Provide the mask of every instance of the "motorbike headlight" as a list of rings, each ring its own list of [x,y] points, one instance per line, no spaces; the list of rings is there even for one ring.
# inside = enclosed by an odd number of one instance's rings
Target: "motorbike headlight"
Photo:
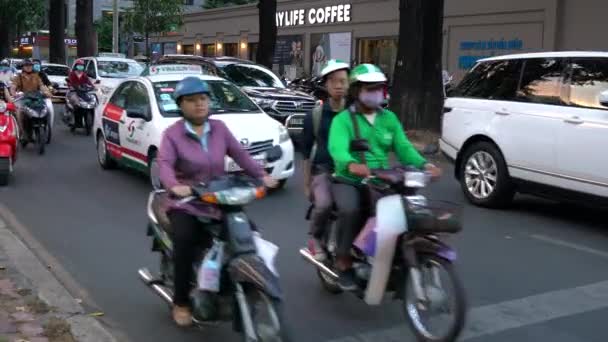
[[[428,173],[420,171],[407,171],[404,175],[404,183],[405,187],[412,188],[425,188],[430,181],[430,176]]]
[[[287,142],[290,138],[288,130],[282,125],[279,125],[279,143],[282,143]]]
[[[203,194],[200,199],[204,202],[213,204],[236,205],[245,205],[256,199],[259,199],[265,197],[265,190],[263,187],[259,188],[245,187],[236,187],[216,192],[212,192]]]

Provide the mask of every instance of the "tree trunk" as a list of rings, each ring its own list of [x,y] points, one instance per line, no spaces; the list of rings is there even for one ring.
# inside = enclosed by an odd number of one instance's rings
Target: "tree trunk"
[[[49,50],[49,59],[51,63],[66,64],[65,47],[65,20],[66,22],[65,13],[65,0],[51,0],[49,8],[49,29],[50,33]]]
[[[77,0],[76,5],[76,21],[75,25],[76,37],[78,41],[77,52],[78,57],[82,57],[93,56],[95,53],[94,39],[93,14],[93,0]]]
[[[439,131],[443,105],[442,62],[444,0],[400,0],[400,18],[398,51],[394,73],[390,107],[397,113],[406,129],[419,129]]]
[[[147,56],[149,60],[151,59],[150,48],[149,36],[149,32],[146,31],[145,34],[146,54],[145,52],[146,58]]]
[[[259,44],[256,57],[257,61],[256,62],[270,68],[272,68],[275,46],[277,35],[276,19],[275,19],[277,7],[277,0],[259,0],[258,4],[259,16]]]
[[[12,45],[11,36],[9,28],[6,22],[0,20],[0,58],[4,58],[9,57],[10,53],[10,48]]]

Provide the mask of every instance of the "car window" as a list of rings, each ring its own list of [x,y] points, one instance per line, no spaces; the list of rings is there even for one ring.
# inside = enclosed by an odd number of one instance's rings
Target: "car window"
[[[525,60],[524,65],[524,69],[520,85],[517,94],[517,101],[545,104],[558,105],[564,105],[562,93],[564,70],[564,64],[562,59],[558,58],[535,58]]]
[[[207,81],[210,91],[211,102],[210,111],[211,114],[237,113],[260,113],[259,109],[240,89],[230,82],[224,81]],[[178,81],[171,81],[167,82],[160,82],[154,83],[154,89],[156,98],[161,114],[166,117],[177,117],[181,115],[179,108],[173,97],[173,93],[177,85]]]
[[[505,60],[503,61],[495,61],[483,62],[479,64],[465,76],[459,85],[450,94],[450,96],[475,98],[497,100],[514,100],[521,74],[521,68],[522,62],[519,60]]]
[[[264,87],[285,88],[284,84],[281,81],[272,71],[257,65],[235,64],[230,64],[220,68],[228,79],[239,86],[258,87]]]
[[[142,83],[138,82],[131,82],[131,86],[127,88],[125,92],[126,102],[126,110],[134,110],[146,114],[150,115],[150,108],[148,94],[146,87]]]
[[[42,71],[46,73],[47,75],[52,76],[65,76],[65,77],[69,76],[69,71],[71,70],[67,67],[61,66],[42,65]]]
[[[127,91],[129,86],[134,82],[126,82],[119,86],[119,87],[114,93],[109,101],[111,103],[117,106],[118,107],[125,109],[126,107]]]
[[[95,69],[95,64],[93,60],[89,60],[87,65],[86,67],[86,71],[87,75],[91,78],[97,78],[97,75]]]
[[[579,107],[601,109],[608,109],[599,103],[599,95],[603,92],[608,90],[608,59],[602,58],[577,58],[571,60],[567,68],[568,80],[566,87],[569,98],[569,105]]]
[[[140,64],[134,61],[98,61],[98,65],[99,73],[101,77],[112,78],[124,78],[136,76],[140,75],[144,69]]]

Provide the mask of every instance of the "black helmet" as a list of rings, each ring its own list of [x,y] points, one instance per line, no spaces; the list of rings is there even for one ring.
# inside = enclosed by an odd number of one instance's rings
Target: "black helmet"
[[[10,63],[8,59],[2,59],[0,62],[0,66],[10,67]]]
[[[23,66],[29,65],[33,65],[35,63],[31,60],[33,59],[28,58],[26,59],[24,59],[24,61],[22,63]]]

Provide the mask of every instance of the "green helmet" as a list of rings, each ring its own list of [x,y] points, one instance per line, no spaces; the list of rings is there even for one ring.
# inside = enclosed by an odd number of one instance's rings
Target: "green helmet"
[[[387,82],[387,78],[380,68],[375,65],[371,64],[360,64],[353,69],[350,75],[350,82],[351,84],[359,82],[364,83],[383,83]]]
[[[321,77],[325,77],[330,74],[336,71],[342,70],[346,70],[347,72],[350,70],[350,66],[347,62],[337,59],[333,59],[328,61],[324,67],[321,72]]]

